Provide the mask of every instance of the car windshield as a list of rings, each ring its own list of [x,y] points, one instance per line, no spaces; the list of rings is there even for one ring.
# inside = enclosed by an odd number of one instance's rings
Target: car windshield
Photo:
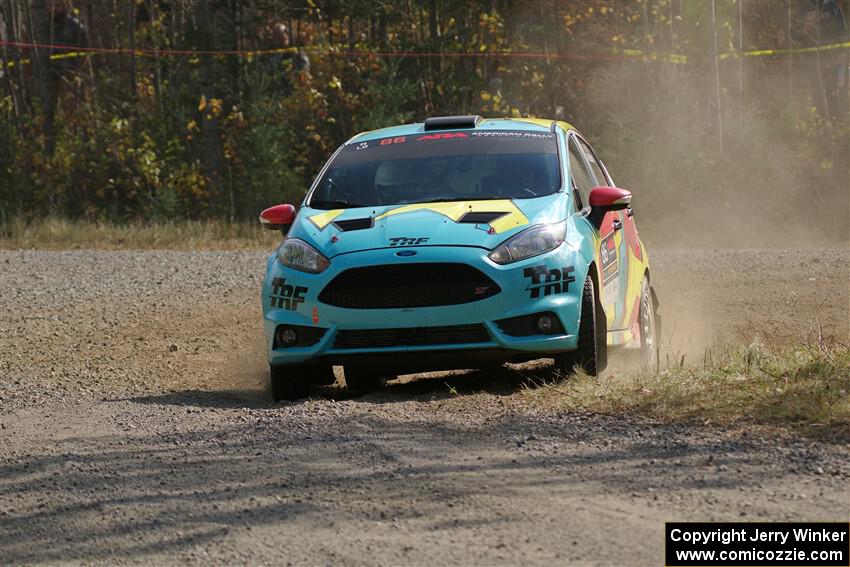
[[[558,191],[561,185],[555,133],[518,131],[486,130],[427,133],[350,143],[337,153],[317,185],[310,199],[309,207],[327,209],[461,200],[524,199],[548,195]]]

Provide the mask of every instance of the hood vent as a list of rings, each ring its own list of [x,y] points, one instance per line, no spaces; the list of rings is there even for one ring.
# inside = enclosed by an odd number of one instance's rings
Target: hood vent
[[[469,212],[459,219],[458,223],[481,224],[487,224],[498,218],[504,216],[509,213],[503,212]]]
[[[431,117],[426,119],[424,123],[424,131],[442,130],[461,129],[476,128],[484,119],[479,115],[467,115],[465,116],[453,116]]]
[[[366,218],[334,221],[333,225],[342,232],[373,228],[373,217],[368,217]]]

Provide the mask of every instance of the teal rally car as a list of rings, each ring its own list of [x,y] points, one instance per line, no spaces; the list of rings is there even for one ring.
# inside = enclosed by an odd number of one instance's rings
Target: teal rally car
[[[333,366],[343,366],[347,388],[362,392],[377,387],[386,377],[423,371],[476,368],[543,358],[554,358],[556,371],[569,373],[577,366],[593,376],[605,369],[609,348],[634,349],[649,364],[657,354],[657,300],[652,289],[648,257],[636,229],[629,192],[616,187],[601,160],[577,130],[565,122],[536,119],[483,119],[479,116],[433,117],[421,122],[354,135],[333,154],[298,207],[287,203],[268,208],[259,216],[263,226],[284,232],[282,244],[269,256],[261,294],[272,394],[276,400],[301,398],[310,384],[333,384]]]

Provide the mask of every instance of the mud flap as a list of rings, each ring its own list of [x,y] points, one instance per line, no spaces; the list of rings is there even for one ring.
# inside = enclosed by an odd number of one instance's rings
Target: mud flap
[[[659,308],[660,304],[654,287],[650,286],[651,299],[653,303],[653,310],[655,317],[655,334],[656,338],[660,338],[662,335],[662,319],[659,313]]]
[[[600,374],[607,368],[608,364],[607,329],[607,315],[597,295],[595,302],[596,304],[595,314],[596,313],[596,326],[598,348],[597,353],[597,373]]]

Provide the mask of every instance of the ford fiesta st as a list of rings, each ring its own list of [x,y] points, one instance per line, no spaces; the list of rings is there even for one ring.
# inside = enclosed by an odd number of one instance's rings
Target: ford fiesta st
[[[333,384],[333,365],[342,366],[348,388],[365,392],[389,376],[420,371],[475,368],[542,358],[554,358],[556,370],[569,374],[577,367],[594,376],[606,368],[608,348],[635,349],[648,364],[656,354],[657,300],[651,286],[647,253],[637,233],[629,192],[616,187],[604,165],[578,131],[566,122],[531,119],[483,119],[479,116],[433,117],[422,123],[389,128],[355,135],[332,155],[298,208],[288,204],[272,206],[259,216],[266,227],[284,232],[283,242],[269,258],[261,296],[273,396],[276,400],[300,398],[309,384]]]

